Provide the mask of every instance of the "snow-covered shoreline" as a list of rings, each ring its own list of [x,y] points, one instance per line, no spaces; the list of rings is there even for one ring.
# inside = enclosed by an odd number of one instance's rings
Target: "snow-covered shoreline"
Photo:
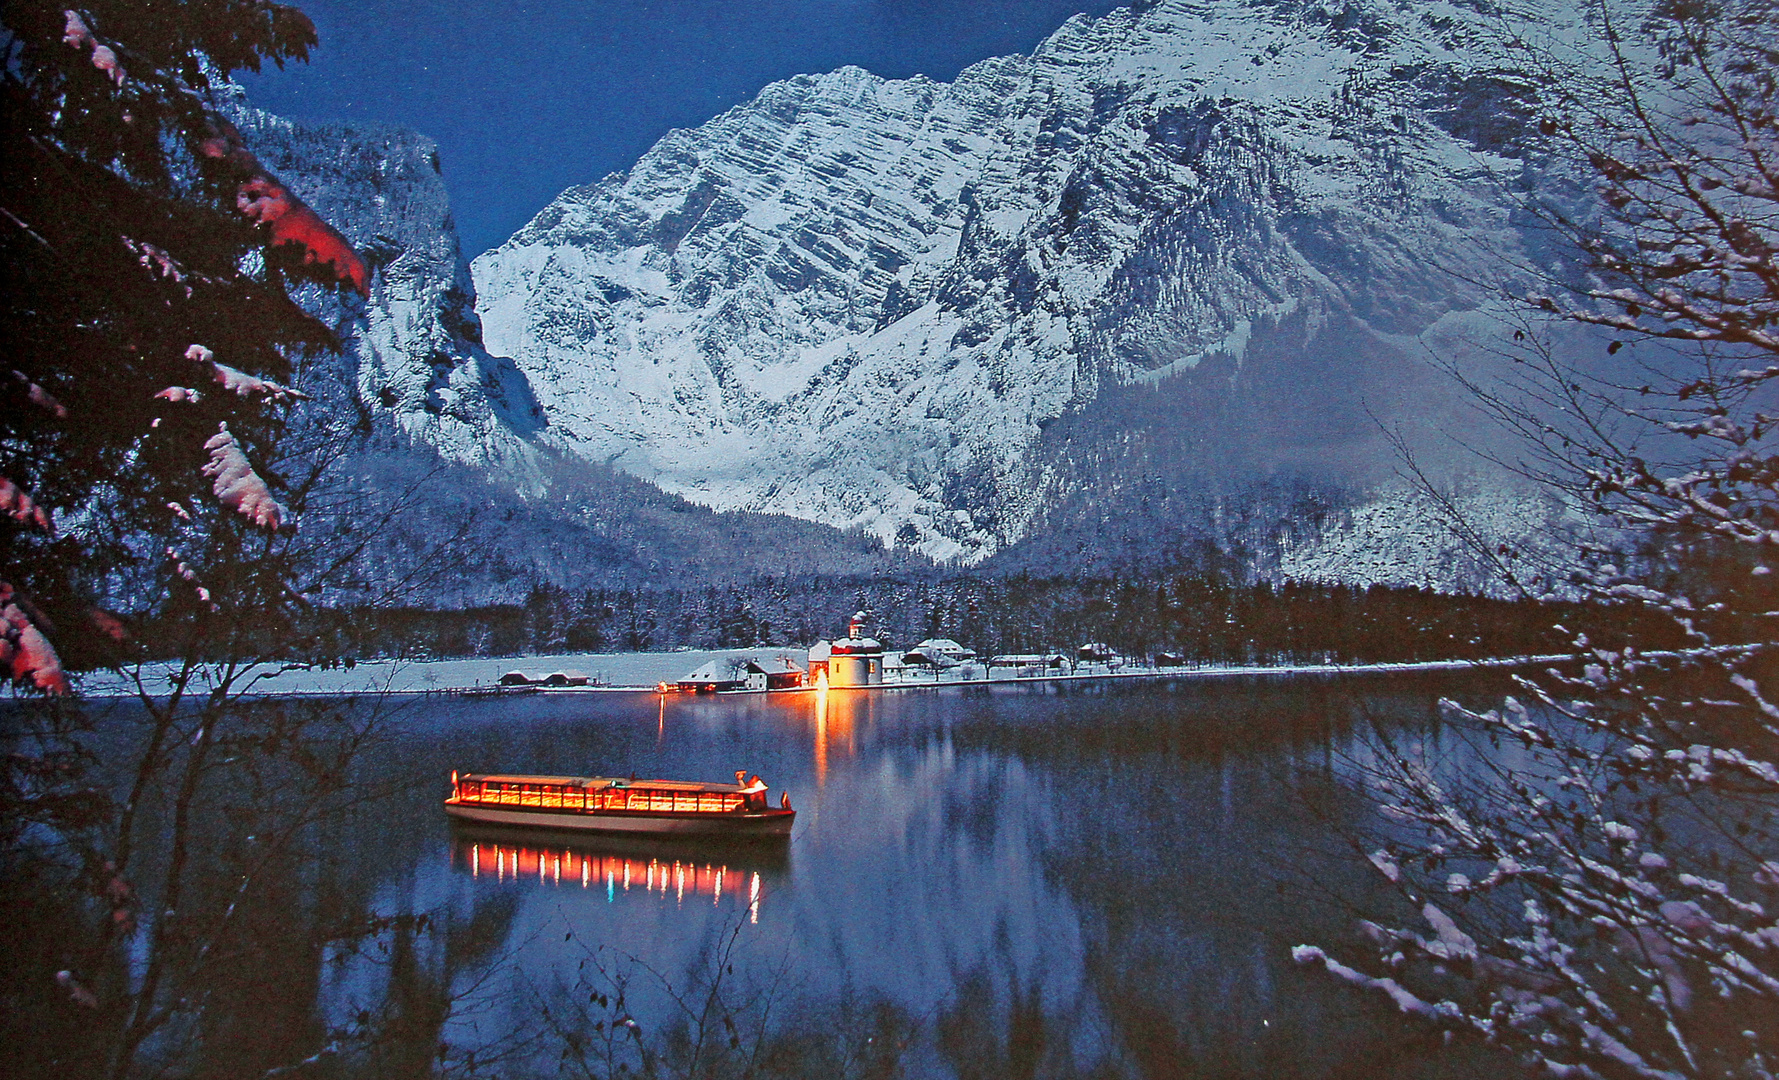
[[[431,660],[376,660],[344,668],[277,671],[271,664],[237,681],[249,696],[282,697],[453,694],[498,689],[502,675],[517,670],[539,678],[557,672],[587,674],[597,685],[538,688],[537,692],[556,694],[655,692],[660,683],[672,683],[703,664],[718,658],[790,656],[802,664],[807,650],[787,647],[779,649],[717,650],[649,653],[585,654]],[[997,668],[991,678],[922,677],[851,689],[874,691],[1147,678],[1209,678],[1457,671],[1513,668],[1575,659],[1565,653],[1483,659],[1352,664],[1312,663],[1261,665],[1214,665],[1156,668],[1134,664],[1111,670],[1099,665],[1070,674],[1014,675]],[[133,682],[111,672],[90,672],[78,677],[79,693],[90,698],[134,697],[138,693]],[[144,684],[151,694],[163,691],[176,668],[171,664],[144,670]],[[740,691],[736,693],[810,693],[811,688],[799,690]]]

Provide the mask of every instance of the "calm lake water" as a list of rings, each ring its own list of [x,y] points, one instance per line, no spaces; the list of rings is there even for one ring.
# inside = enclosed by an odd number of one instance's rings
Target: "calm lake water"
[[[417,1025],[410,1054],[447,1073],[602,1075],[614,1063],[675,1073],[695,1055],[810,1075],[866,1075],[893,1062],[911,1076],[1452,1076],[1466,1066],[1414,1037],[1390,1011],[1291,964],[1292,944],[1349,942],[1356,907],[1377,900],[1375,878],[1340,835],[1365,821],[1364,810],[1328,783],[1369,725],[1436,733],[1439,696],[1483,701],[1501,692],[1499,680],[1362,676],[1339,679],[1168,681],[710,698],[632,694],[407,700],[389,708],[355,767],[354,789],[376,794],[306,831],[313,857],[256,896],[256,955],[206,1004],[209,1053],[262,1069],[334,1032],[396,1015]],[[451,769],[725,780],[742,768],[789,792],[799,818],[787,847],[702,848],[451,827],[440,807]],[[207,888],[226,894],[255,842],[251,812],[216,812],[223,838],[205,846]]]

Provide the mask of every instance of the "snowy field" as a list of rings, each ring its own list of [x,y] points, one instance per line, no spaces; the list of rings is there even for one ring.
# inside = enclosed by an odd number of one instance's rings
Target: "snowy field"
[[[257,681],[250,692],[276,694],[349,694],[373,692],[419,693],[497,685],[503,674],[516,670],[538,679],[556,672],[583,674],[611,687],[652,688],[659,682],[677,680],[714,658],[742,655],[763,657],[789,655],[802,667],[807,663],[807,649],[764,649],[643,653],[587,654],[435,660],[384,660],[360,662],[352,669],[290,671]],[[79,691],[88,696],[134,695],[135,687],[109,672],[94,672],[79,676]],[[163,668],[153,674],[160,684],[148,683],[151,691],[167,686]]]
[[[272,666],[256,670],[267,677],[237,680],[239,685],[251,682],[246,693],[269,695],[345,695],[371,693],[430,693],[495,686],[507,672],[519,671],[536,680],[556,672],[589,676],[598,686],[545,690],[551,694],[651,690],[659,684],[675,682],[713,659],[787,657],[806,667],[807,649],[795,647],[761,649],[563,655],[435,660],[383,660],[358,663],[353,669],[277,671]],[[1433,671],[1515,667],[1573,659],[1561,654],[1476,661],[1455,660],[1406,663],[1346,664],[1203,665],[1160,669],[1130,665],[1112,671],[1102,665],[1081,664],[1074,674],[1041,674],[1033,669],[995,668],[985,681],[981,665],[969,665],[974,678],[962,679],[963,669],[951,669],[937,678],[924,674],[886,683],[888,689],[989,682],[1028,682],[1164,676],[1195,677]],[[109,672],[92,672],[77,676],[80,693],[90,697],[134,696],[135,684]],[[169,666],[145,668],[144,677],[150,693],[164,693],[168,686]]]

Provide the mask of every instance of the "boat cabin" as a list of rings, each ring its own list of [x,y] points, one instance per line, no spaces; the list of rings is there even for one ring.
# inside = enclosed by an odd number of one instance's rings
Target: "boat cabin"
[[[694,814],[726,814],[767,809],[765,784],[755,778],[747,785],[663,780],[467,774],[457,777],[453,801],[467,804],[595,813],[622,811]]]

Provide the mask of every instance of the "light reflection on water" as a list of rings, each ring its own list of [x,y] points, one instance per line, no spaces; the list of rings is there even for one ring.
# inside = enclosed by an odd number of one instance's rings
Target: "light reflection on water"
[[[786,863],[784,845],[772,843],[716,846],[580,835],[568,836],[536,830],[453,826],[447,864],[482,885],[569,887],[595,891],[611,905],[635,891],[648,899],[682,905],[689,899],[707,899],[717,907],[726,904],[745,912],[748,922],[757,926],[768,880],[781,879]]]

